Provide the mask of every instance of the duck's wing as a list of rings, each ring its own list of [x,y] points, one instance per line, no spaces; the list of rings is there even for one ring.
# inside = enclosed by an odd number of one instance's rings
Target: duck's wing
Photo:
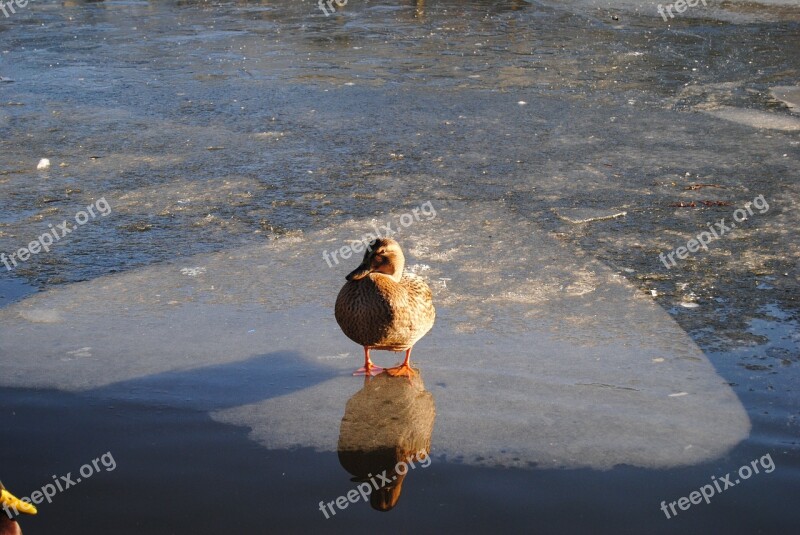
[[[403,318],[407,323],[406,329],[412,345],[432,328],[435,320],[435,309],[433,303],[432,292],[428,285],[422,278],[412,275],[405,275],[399,284],[405,288],[405,302]]]

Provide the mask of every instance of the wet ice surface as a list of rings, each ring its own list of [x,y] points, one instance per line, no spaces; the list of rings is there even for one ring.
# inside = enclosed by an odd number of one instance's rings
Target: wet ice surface
[[[436,331],[419,344],[415,356],[437,401],[439,418],[435,451],[439,457],[492,466],[612,467],[620,463],[651,468],[684,465],[719,457],[747,436],[750,423],[738,399],[669,315],[604,266],[542,236],[530,240],[533,226],[508,214],[473,204],[456,209],[438,208],[435,219],[421,221],[398,232],[415,264],[425,264],[440,308]],[[5,332],[0,347],[5,355],[22,354],[35,336],[36,354],[0,369],[7,385],[123,393],[126,399],[208,408],[235,405],[211,414],[215,420],[251,427],[254,438],[271,449],[310,446],[322,451],[333,451],[343,403],[360,382],[348,375],[360,359],[360,349],[341,335],[330,309],[349,266],[326,267],[322,253],[370,224],[362,221],[260,246],[247,247],[108,277],[103,277],[29,299],[1,311]],[[313,386],[282,396],[281,388],[307,374]],[[235,370],[249,369],[264,365],[262,381],[248,378],[240,385]],[[467,234],[452,228],[467,217],[487,223]],[[390,362],[397,358],[380,354],[376,358]],[[386,218],[391,228],[401,217]],[[264,391],[275,397],[258,401]],[[494,270],[484,270],[488,257]],[[532,273],[530,264],[543,266]]]
[[[429,200],[438,208],[436,220],[416,222],[398,235],[416,271],[434,287],[438,324],[413,352],[436,406],[431,467],[410,475],[399,507],[432,526],[498,527],[478,512],[489,502],[504,511],[503,526],[520,529],[534,515],[552,532],[593,527],[602,517],[654,531],[785,529],[794,513],[776,509],[769,497],[797,494],[797,442],[798,146],[798,8],[787,2],[716,4],[692,8],[666,25],[650,3],[439,2],[353,4],[326,19],[312,2],[240,5],[40,2],[0,23],[0,199],[0,252],[12,252],[104,196],[113,214],[93,220],[18,267],[0,289],[1,302],[17,301],[0,312],[0,379],[4,402],[15,415],[50,411],[44,419],[73,421],[68,459],[47,447],[56,436],[2,414],[17,431],[13,449],[2,450],[4,482],[23,481],[20,495],[96,455],[113,446],[131,468],[97,480],[115,499],[130,499],[125,488],[157,487],[178,499],[185,518],[214,506],[185,492],[208,478],[240,496],[235,516],[243,533],[257,531],[260,494],[281,505],[264,514],[278,526],[297,529],[297,517],[335,532],[374,519],[365,503],[326,521],[315,506],[353,488],[334,456],[344,405],[363,385],[347,374],[358,365],[361,352],[338,331],[330,307],[352,259],[329,269],[321,255],[365,234],[371,222],[396,221],[400,214]],[[769,451],[778,469],[667,521],[657,507],[661,500],[677,498]],[[763,193],[770,207],[668,271],[658,259]],[[140,524],[166,534],[189,526],[133,500]],[[52,527],[86,503],[66,493],[58,512],[27,523]],[[209,471],[200,450],[210,447],[248,459]],[[130,512],[101,514],[97,525],[135,525]],[[26,299],[24,286],[9,281],[25,280],[45,290]],[[395,356],[381,351],[378,361],[393,364]],[[127,445],[114,437],[138,433]],[[258,468],[271,477],[251,479]]]

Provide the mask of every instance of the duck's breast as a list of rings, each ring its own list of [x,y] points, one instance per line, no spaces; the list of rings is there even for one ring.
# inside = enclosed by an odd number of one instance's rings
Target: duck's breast
[[[340,291],[336,301],[335,310],[335,315],[337,322],[346,336],[358,344],[366,346],[376,346],[384,342],[394,322],[394,308],[391,302],[391,296],[387,295],[387,291],[369,275],[357,281],[351,281],[345,284]]]

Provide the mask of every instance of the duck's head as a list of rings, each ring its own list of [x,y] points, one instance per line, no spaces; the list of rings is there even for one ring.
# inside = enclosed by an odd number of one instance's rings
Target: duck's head
[[[390,238],[379,238],[374,240],[368,245],[361,264],[345,278],[349,281],[356,281],[361,279],[372,273],[380,273],[390,276],[396,283],[401,280],[405,261],[403,253],[398,242]]]
[[[20,528],[15,519],[18,513],[36,514],[37,510],[32,504],[21,501],[5,489],[0,481],[0,535],[21,535],[22,533]]]

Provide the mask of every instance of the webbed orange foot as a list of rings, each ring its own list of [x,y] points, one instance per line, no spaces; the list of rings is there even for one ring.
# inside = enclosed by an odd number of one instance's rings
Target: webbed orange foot
[[[375,376],[383,372],[384,368],[375,365],[371,360],[369,352],[370,350],[369,346],[364,346],[364,353],[365,361],[364,366],[353,372],[353,376]]]
[[[419,375],[419,372],[408,364],[404,363],[402,365],[386,369],[386,371],[390,376],[397,377],[403,376],[411,378]]]
[[[374,376],[378,375],[384,371],[384,368],[374,365],[364,366],[353,372],[352,376]]]

